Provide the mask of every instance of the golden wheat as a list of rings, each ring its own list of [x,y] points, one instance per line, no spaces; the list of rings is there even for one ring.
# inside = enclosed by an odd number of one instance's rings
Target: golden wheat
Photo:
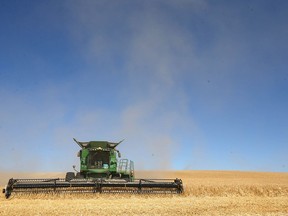
[[[170,171],[162,172],[157,171],[149,172],[137,172],[138,177],[161,178],[183,178],[185,193],[182,195],[161,195],[107,194],[37,194],[13,195],[8,201],[1,195],[0,202],[0,215],[107,215],[176,215],[180,214],[185,215],[288,215],[288,173],[269,173],[247,172],[209,171],[180,171],[174,172]],[[40,174],[42,178],[51,176],[55,177],[55,174]],[[34,176],[39,176],[39,174],[35,174]],[[31,173],[29,177],[33,177]]]

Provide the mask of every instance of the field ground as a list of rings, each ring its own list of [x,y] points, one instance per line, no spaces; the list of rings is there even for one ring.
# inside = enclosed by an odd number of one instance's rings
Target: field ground
[[[183,180],[185,193],[182,195],[119,195],[101,194],[72,195],[68,194],[46,195],[15,195],[6,201],[2,193],[0,197],[0,215],[108,215],[214,215],[288,215],[288,173],[239,172],[233,171],[175,171],[155,172],[142,171],[137,173],[138,177],[153,178],[180,178]],[[36,174],[22,173],[1,173],[0,182],[2,186],[8,181],[9,177],[63,177],[62,173],[40,173]]]

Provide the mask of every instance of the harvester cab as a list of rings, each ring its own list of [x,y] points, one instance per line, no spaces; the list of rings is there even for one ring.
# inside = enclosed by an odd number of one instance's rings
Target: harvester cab
[[[121,159],[121,154],[116,148],[123,140],[117,143],[110,142],[106,141],[98,141],[80,142],[73,138],[76,143],[80,146],[81,150],[77,154],[80,158],[80,172],[77,172],[75,177],[74,173],[68,172],[66,175],[66,180],[70,180],[74,178],[91,178],[120,179],[124,179],[128,181],[134,181],[134,165],[133,161],[126,159]]]
[[[138,193],[136,194],[149,193],[163,194],[183,193],[183,184],[181,179],[136,179],[134,171],[134,162],[127,159],[120,159],[120,152],[115,148],[123,141],[116,143],[105,141],[98,141],[80,142],[75,139],[74,140],[81,148],[78,154],[80,158],[80,171],[75,173],[73,172],[67,172],[65,178],[30,179],[16,179],[12,178],[8,181],[7,186],[2,190],[6,198],[10,197],[12,193],[20,194],[23,193],[85,193]]]

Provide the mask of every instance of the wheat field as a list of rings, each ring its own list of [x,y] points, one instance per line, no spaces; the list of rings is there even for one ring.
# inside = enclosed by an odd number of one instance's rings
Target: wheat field
[[[82,195],[60,194],[53,195],[41,194],[14,195],[6,201],[3,194],[0,199],[0,215],[268,215],[288,215],[288,173],[241,172],[231,171],[157,171],[150,172],[146,171],[136,172],[138,178],[180,178],[183,180],[185,193],[181,195],[143,195],[127,194],[123,195],[113,194],[86,194]],[[0,180],[0,184],[4,186],[10,177],[21,178],[25,177],[29,178],[63,177],[64,173],[1,173]]]

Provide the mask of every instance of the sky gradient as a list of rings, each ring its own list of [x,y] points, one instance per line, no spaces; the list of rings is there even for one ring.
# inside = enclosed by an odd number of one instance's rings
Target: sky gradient
[[[76,154],[79,148],[73,141],[73,136],[80,141],[99,140],[119,141],[125,139],[119,148],[123,156],[135,161],[135,169],[243,170],[272,171],[288,172],[288,39],[288,0],[211,1],[207,0],[159,0],[143,1],[137,0],[109,1],[99,0],[25,1],[9,0],[0,2],[0,131],[0,171],[70,171],[73,164],[79,164]]]

